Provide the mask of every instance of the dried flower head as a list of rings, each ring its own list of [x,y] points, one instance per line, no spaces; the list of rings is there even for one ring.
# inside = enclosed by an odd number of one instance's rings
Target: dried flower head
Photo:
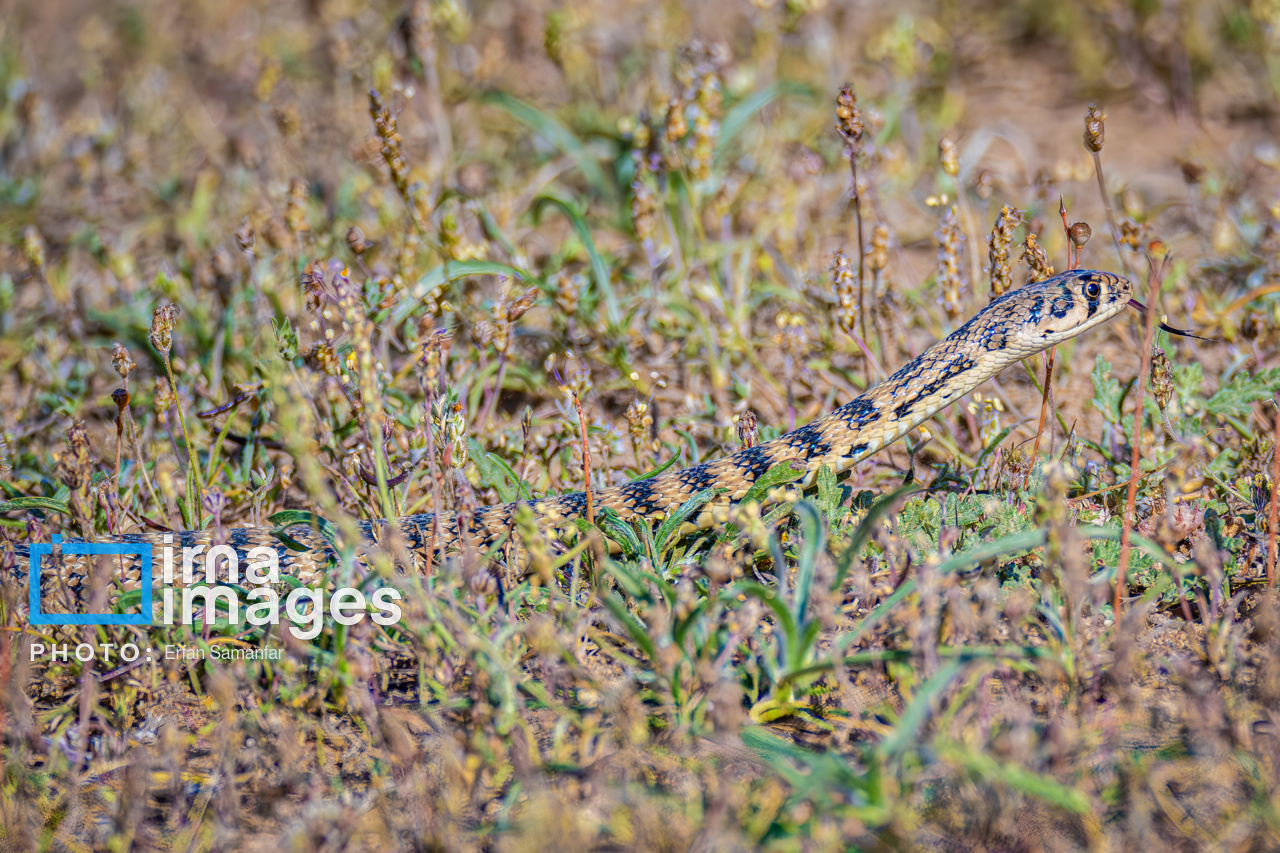
[[[348,246],[353,253],[360,256],[374,244],[367,240],[362,230],[357,226],[353,225],[348,230],[346,234],[346,239]]]
[[[153,409],[156,414],[163,417],[174,404],[175,398],[173,390],[166,377],[160,376],[155,379],[153,394]]]
[[[744,448],[754,447],[758,440],[758,426],[756,413],[751,409],[746,409],[743,413],[734,417],[735,433]]]
[[[1165,412],[1174,395],[1174,386],[1172,366],[1163,349],[1157,346],[1153,346],[1150,373],[1151,388],[1161,412]]]
[[[643,241],[651,237],[656,227],[658,205],[654,193],[642,179],[636,179],[632,184],[633,195],[631,209],[631,214],[634,228],[638,239]]]
[[[135,369],[136,363],[132,360],[128,350],[123,344],[118,341],[114,341],[112,348],[112,363],[115,370],[127,384],[130,373]]]
[[[1072,224],[1068,230],[1071,241],[1078,251],[1088,242],[1092,235],[1092,228],[1085,222],[1081,221]]]
[[[38,229],[33,225],[28,225],[23,230],[23,245],[24,255],[31,266],[37,269],[43,269],[45,262],[45,243]]]
[[[243,253],[248,253],[254,251],[256,239],[255,230],[250,218],[246,216],[242,220],[240,224],[235,230],[234,235],[239,250]]]
[[[643,451],[646,443],[652,435],[654,423],[649,403],[637,398],[628,406],[626,413],[628,424],[628,432],[631,440],[637,463],[643,465]]]
[[[991,298],[995,299],[1012,288],[1012,272],[1010,264],[1010,249],[1013,243],[1014,231],[1023,221],[1023,212],[1004,204],[989,238],[989,252],[991,287]]]
[[[866,255],[865,262],[868,269],[877,274],[884,270],[888,262],[888,253],[889,231],[886,225],[878,224],[872,229],[871,240],[871,246]]]
[[[1038,244],[1035,233],[1028,233],[1022,248],[1021,258],[1028,263],[1032,271],[1031,281],[1035,282],[1044,280],[1053,276],[1055,271],[1044,248]]]
[[[948,205],[935,235],[938,245],[938,265],[937,282],[942,292],[940,300],[948,316],[955,319],[963,312],[962,295],[968,284],[961,271],[960,252],[964,237],[957,218],[955,206]]]
[[[572,276],[562,271],[557,277],[554,300],[559,311],[567,318],[573,317],[576,312],[582,287],[582,282],[579,276]]]
[[[954,140],[949,137],[943,137],[939,143],[939,161],[945,173],[954,178],[958,175],[959,167],[957,146]]]
[[[461,402],[456,393],[451,390],[434,398],[431,407],[431,425],[436,446],[442,453],[447,447],[451,452],[447,455],[451,467],[460,468],[466,464],[468,453],[466,439],[467,423]]]
[[[1126,218],[1120,222],[1120,229],[1121,233],[1120,240],[1120,244],[1127,245],[1136,250],[1140,247],[1142,236],[1142,226],[1130,219]]]
[[[150,332],[150,340],[157,351],[163,356],[167,358],[172,348],[172,334],[175,323],[181,312],[179,306],[171,303],[157,307],[153,312],[153,317]]]
[[[836,128],[843,138],[851,145],[855,145],[861,140],[864,131],[862,113],[855,93],[851,84],[845,84],[838,93],[836,114],[837,118]]]
[[[287,197],[285,216],[285,225],[294,235],[310,230],[306,218],[306,202],[310,189],[306,180],[295,176],[290,182]]]
[[[852,334],[856,324],[858,307],[857,296],[857,277],[852,269],[850,260],[843,251],[837,250],[833,256],[833,262],[830,269],[834,293],[836,298],[835,315],[836,325],[848,334]]]
[[[1100,108],[1092,104],[1088,108],[1085,119],[1084,144],[1089,151],[1095,153],[1101,152],[1105,144],[1105,125],[1106,115]]]
[[[409,167],[403,156],[403,143],[397,128],[397,121],[388,108],[384,106],[376,89],[371,89],[369,93],[370,112],[380,144],[380,152],[389,169],[394,184],[403,197],[406,193],[408,184]]]
[[[667,107],[665,118],[665,135],[667,143],[673,145],[684,139],[688,132],[688,126],[685,115],[684,103],[681,98],[675,97],[670,100]]]

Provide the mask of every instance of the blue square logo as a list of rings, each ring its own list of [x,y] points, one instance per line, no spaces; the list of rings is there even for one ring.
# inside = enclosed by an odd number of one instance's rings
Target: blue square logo
[[[152,547],[146,543],[132,544],[62,543],[61,535],[54,535],[52,544],[36,543],[30,547],[29,603],[30,623],[34,625],[151,625],[153,617],[153,560]],[[60,545],[64,555],[136,555],[141,561],[141,584],[142,594],[140,612],[134,614],[94,613],[44,614],[41,608],[41,585],[40,581],[41,559],[43,555],[52,555],[54,545]]]

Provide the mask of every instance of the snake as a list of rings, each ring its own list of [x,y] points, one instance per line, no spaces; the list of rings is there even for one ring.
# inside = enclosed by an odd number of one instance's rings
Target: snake
[[[715,496],[681,521],[681,533],[722,525],[762,474],[785,462],[802,474],[789,488],[809,488],[825,466],[836,476],[894,442],[1007,367],[1109,321],[1129,305],[1146,310],[1132,295],[1128,278],[1104,271],[1074,269],[1006,292],[882,382],[824,416],[771,440],[757,443],[721,458],[608,488],[448,513],[410,515],[394,519],[356,522],[361,539],[356,559],[372,571],[374,550],[392,553],[401,572],[427,570],[442,555],[470,545],[485,549],[513,538],[520,506],[525,506],[545,535],[555,537],[575,528],[575,520],[610,510],[625,522],[660,523],[705,489]],[[133,553],[112,558],[111,596],[140,588],[142,574],[140,553],[151,546],[156,567],[162,546],[192,548],[228,545],[243,559],[251,548],[275,548],[281,571],[305,585],[322,584],[336,554],[329,539],[312,525],[297,524],[284,531],[263,527],[236,527],[165,534],[148,532],[117,535],[105,541],[132,546]],[[38,578],[42,590],[57,589],[62,600],[86,594],[88,569],[82,557],[65,553]],[[31,543],[19,544],[2,556],[14,577],[28,577]]]

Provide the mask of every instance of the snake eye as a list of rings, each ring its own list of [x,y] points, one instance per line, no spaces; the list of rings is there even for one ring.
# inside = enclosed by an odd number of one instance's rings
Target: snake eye
[[[1087,298],[1093,301],[1101,297],[1101,288],[1099,283],[1095,281],[1090,281],[1085,287],[1084,291]]]

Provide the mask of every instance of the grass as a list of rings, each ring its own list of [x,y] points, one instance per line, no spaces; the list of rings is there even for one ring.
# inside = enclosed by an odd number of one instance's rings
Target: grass
[[[603,3],[558,8],[436,0],[388,10],[223,3],[21,6],[0,27],[0,557],[7,560],[0,606],[0,847],[18,849],[1094,849],[1267,850],[1280,845],[1280,612],[1267,575],[1274,523],[1275,395],[1280,389],[1280,161],[1274,149],[1276,19],[1264,4],[995,4],[882,13],[802,2],[707,8]],[[515,516],[523,561],[493,561],[472,549],[407,574],[394,546],[360,576],[357,521],[606,487],[768,440],[845,402],[984,306],[990,291],[1069,264],[1152,274],[1168,321],[1219,343],[1174,339],[1128,315],[1058,348],[1051,389],[1038,359],[1011,370],[841,480],[825,471],[805,493],[782,468],[715,531],[681,536],[710,491],[651,529],[594,508],[567,542],[547,542],[531,513]],[[337,556],[329,581],[367,586],[392,576],[405,595],[398,625],[325,623],[312,640],[266,631],[212,609],[197,627],[48,629],[25,620],[26,583],[7,572],[13,543],[146,530],[272,526],[311,520]],[[32,661],[31,644],[132,642],[219,651],[278,648],[276,660]]]

